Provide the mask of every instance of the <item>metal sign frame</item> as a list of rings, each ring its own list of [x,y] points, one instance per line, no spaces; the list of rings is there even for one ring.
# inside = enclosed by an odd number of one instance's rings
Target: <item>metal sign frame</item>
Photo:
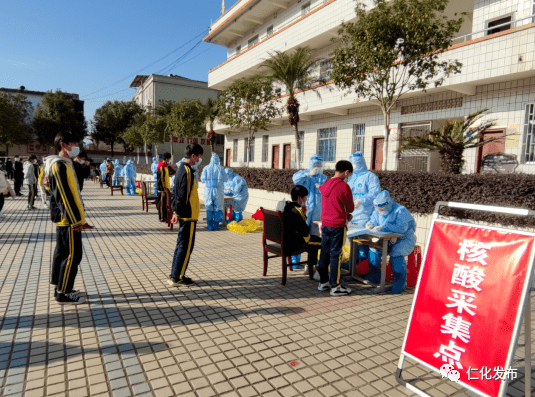
[[[444,223],[467,226],[473,226],[501,232],[514,232],[535,237],[535,233],[519,231],[511,229],[479,225],[475,223],[445,220],[439,220],[439,212],[441,208],[446,207],[525,216],[535,216],[535,210],[513,208],[441,201],[436,204],[428,238],[426,244],[422,268],[419,275],[414,297],[397,368],[395,377],[398,382],[417,395],[424,397],[432,397],[410,382],[421,380],[417,379],[405,380],[402,376],[404,360],[408,357],[420,364],[433,371],[439,371],[435,368],[415,357],[404,352],[418,292],[426,261],[429,245],[432,235],[433,227],[436,221]],[[524,376],[525,382],[525,396],[531,395],[531,315],[530,292],[532,288],[535,250],[531,254],[528,272],[531,276],[524,287],[512,336],[512,341],[506,358],[506,369],[513,364],[514,356],[518,343],[522,321],[524,320],[525,335],[524,356],[525,372]],[[507,390],[509,379],[504,379],[500,387],[499,396],[503,397]],[[488,395],[463,383],[466,388],[479,396],[488,397]]]

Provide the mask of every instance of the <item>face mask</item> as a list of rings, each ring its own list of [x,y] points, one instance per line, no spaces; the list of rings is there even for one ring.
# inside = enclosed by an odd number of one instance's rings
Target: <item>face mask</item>
[[[38,164],[38,161],[36,160],[33,161],[34,164]]]
[[[85,160],[80,160],[80,162],[78,162],[82,165],[83,165],[85,164]]]
[[[70,158],[75,158],[80,152],[80,148],[76,146],[73,146],[70,151],[67,151],[67,155],[68,154]]]
[[[196,166],[199,166],[202,162],[202,158],[198,158],[200,159],[196,162]]]
[[[20,158],[15,158],[16,163],[17,162],[20,161]]]

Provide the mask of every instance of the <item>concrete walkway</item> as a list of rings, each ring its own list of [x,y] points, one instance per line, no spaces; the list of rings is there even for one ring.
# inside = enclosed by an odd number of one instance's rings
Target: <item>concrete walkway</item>
[[[87,181],[83,194],[88,219],[97,229],[84,233],[84,256],[75,287],[87,292],[88,303],[75,307],[56,304],[49,282],[49,268],[55,241],[55,228],[45,210],[26,211],[26,198],[7,199],[0,226],[0,395],[5,396],[172,396],[326,396],[403,396],[411,394],[396,383],[394,375],[413,297],[411,288],[402,295],[369,295],[367,287],[349,283],[354,292],[346,297],[332,298],[299,271],[290,272],[286,287],[281,285],[280,260],[271,260],[267,278],[262,276],[261,233],[241,235],[227,231],[207,232],[205,222],[199,222],[195,247],[187,274],[197,282],[193,287],[170,287],[166,284],[178,231],[171,232],[158,221],[155,206],[142,213],[140,197],[114,195]],[[418,385],[434,396],[462,395],[458,385],[429,372],[422,366],[407,362],[405,377],[428,377]],[[508,396],[523,396],[523,373],[520,369],[519,378],[510,385]]]

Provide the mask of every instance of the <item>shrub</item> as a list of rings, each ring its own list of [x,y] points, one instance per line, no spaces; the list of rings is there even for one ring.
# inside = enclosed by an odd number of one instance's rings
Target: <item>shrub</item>
[[[535,211],[535,175],[519,174],[472,174],[450,175],[434,173],[391,171],[378,171],[374,173],[379,177],[382,189],[388,190],[393,198],[399,203],[403,205],[412,213],[429,214],[433,213],[435,205],[439,201],[449,201],[530,209]],[[243,177],[247,181],[249,188],[281,192],[289,194],[293,186],[292,176],[298,170],[292,169],[261,169],[255,168],[237,167],[232,170]],[[464,219],[524,227],[535,227],[535,219],[530,218],[472,211],[446,209],[441,214]],[[324,172],[329,178],[334,175],[334,170],[325,170]]]

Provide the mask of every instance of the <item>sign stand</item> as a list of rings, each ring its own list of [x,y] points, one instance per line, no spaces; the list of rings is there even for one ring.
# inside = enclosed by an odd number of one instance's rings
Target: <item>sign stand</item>
[[[524,376],[525,388],[525,396],[531,396],[531,312],[530,293],[532,289],[533,275],[533,254],[532,252],[528,269],[531,273],[526,280],[527,284],[521,299],[515,326],[511,336],[512,345],[507,363],[513,364],[514,353],[517,347],[522,347],[518,344],[518,340],[520,333],[520,325],[523,317],[525,334],[524,355],[524,362],[525,372]],[[401,354],[396,373],[396,380],[412,392],[423,397],[431,397],[431,396],[411,382],[419,381],[424,379],[413,379],[407,380],[402,378],[403,366],[406,357],[410,357],[433,371],[438,371],[436,365],[432,365],[406,352],[407,342],[411,326],[411,321],[415,312],[415,307],[424,272],[424,267],[422,267],[419,277],[417,286]],[[535,211],[524,209],[479,205],[453,202],[438,202],[435,207],[431,228],[431,232],[428,238],[425,256],[428,256],[432,235],[433,227],[439,216],[439,212],[442,207],[446,207],[491,212],[496,213],[511,214],[523,216],[535,216]],[[494,395],[505,396],[508,382],[508,377],[499,379],[503,383],[498,391]],[[444,221],[454,224],[476,228],[480,227],[486,229],[486,227],[466,222],[454,222]],[[481,396],[489,396],[492,394],[481,391],[469,386],[464,383],[463,385],[473,392]],[[528,235],[533,237],[533,233],[525,233],[508,229],[494,229],[504,234],[508,232]],[[470,372],[468,376],[470,381]]]

